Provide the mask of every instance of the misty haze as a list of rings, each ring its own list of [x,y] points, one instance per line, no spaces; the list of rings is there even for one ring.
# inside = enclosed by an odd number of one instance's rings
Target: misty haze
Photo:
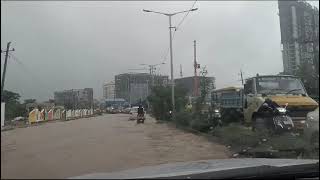
[[[1,178],[7,179],[12,178],[121,178],[161,177],[186,178],[274,178],[274,172],[278,177],[291,178],[319,177],[319,1],[292,0],[258,1],[45,1],[21,1],[1,0]]]

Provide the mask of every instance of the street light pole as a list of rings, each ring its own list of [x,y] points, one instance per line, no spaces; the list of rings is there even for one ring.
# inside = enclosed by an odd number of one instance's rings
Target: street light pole
[[[172,30],[170,29],[174,28],[172,25],[171,20],[172,16],[182,13],[191,12],[189,11],[194,11],[198,10],[198,8],[194,8],[194,9],[187,10],[173,13],[166,13],[160,12],[149,10],[143,9],[144,12],[151,12],[164,15],[169,17],[169,28],[170,46],[170,57],[171,75],[171,88],[172,108],[173,108],[172,110],[173,120],[175,117],[175,108],[174,91],[174,85],[173,68],[173,59],[172,42]]]
[[[170,45],[170,58],[171,74],[171,95],[172,105],[172,109],[173,119],[175,116],[175,106],[174,89],[174,85],[173,68],[173,61],[172,44],[172,27],[173,29],[171,19],[172,15],[170,15],[169,18],[169,29]]]

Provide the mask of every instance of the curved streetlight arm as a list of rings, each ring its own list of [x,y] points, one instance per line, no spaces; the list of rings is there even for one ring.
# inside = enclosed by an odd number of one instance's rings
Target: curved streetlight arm
[[[168,16],[169,15],[171,14],[160,12],[158,12],[156,11],[143,9],[144,12],[151,12],[160,14]]]
[[[191,11],[195,11],[199,9],[198,8],[194,8],[192,9],[191,9],[183,11],[172,13],[168,13],[158,12],[156,11],[143,9],[144,12],[151,12],[160,14],[168,16],[172,16],[178,14],[187,12]]]
[[[156,64],[151,64],[153,65],[147,64],[138,64],[144,66],[150,66],[148,67],[153,66],[161,65],[165,64],[163,61],[162,63]]]

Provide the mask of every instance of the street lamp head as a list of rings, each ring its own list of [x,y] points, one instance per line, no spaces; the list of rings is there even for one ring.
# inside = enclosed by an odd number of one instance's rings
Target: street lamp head
[[[191,9],[191,11],[195,11],[199,9],[198,8],[195,8]]]

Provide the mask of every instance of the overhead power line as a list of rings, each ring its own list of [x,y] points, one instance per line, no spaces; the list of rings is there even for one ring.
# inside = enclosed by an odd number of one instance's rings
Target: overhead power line
[[[26,72],[31,76],[33,80],[36,80],[36,83],[40,83],[39,84],[42,88],[41,87],[42,91],[39,91],[44,94],[42,95],[48,95],[43,93],[45,93],[43,90],[45,88],[48,94],[52,94],[52,93],[48,88],[47,90],[48,86],[47,83],[42,80],[31,71],[30,70],[21,60],[11,53],[9,53],[9,57],[19,64],[25,72]],[[34,81],[33,84],[35,84]]]
[[[188,15],[189,15],[190,11],[188,11],[183,17],[179,23],[178,24],[174,31],[172,37],[172,39],[173,41],[177,30],[179,30],[180,27]],[[164,55],[162,56],[164,60],[166,60],[169,54],[169,49],[171,48],[167,47],[167,49],[165,51]],[[190,9],[193,9],[197,1],[198,0],[195,0]]]
[[[190,11],[188,11],[184,16],[176,28],[177,31],[181,25],[188,15],[189,15]],[[193,9],[195,4],[196,4],[197,0],[195,0],[191,8],[189,9]]]

